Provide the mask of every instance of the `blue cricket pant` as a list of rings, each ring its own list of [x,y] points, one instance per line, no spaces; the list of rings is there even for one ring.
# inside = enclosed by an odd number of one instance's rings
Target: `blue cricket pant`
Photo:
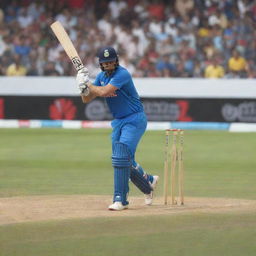
[[[115,142],[120,142],[126,145],[129,149],[131,154],[131,158],[133,162],[133,166],[136,166],[137,164],[135,161],[135,154],[137,147],[138,144],[146,129],[147,125],[147,120],[146,116],[144,112],[140,112],[131,115],[123,119],[117,119],[113,120],[111,124],[113,129],[111,137],[112,137],[112,149]]]

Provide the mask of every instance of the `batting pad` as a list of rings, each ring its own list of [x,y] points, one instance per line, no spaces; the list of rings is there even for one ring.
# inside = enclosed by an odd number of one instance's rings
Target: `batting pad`
[[[131,180],[138,189],[145,194],[150,194],[152,190],[153,190],[148,181],[144,177],[142,173],[138,171],[135,167],[131,167],[130,178]]]
[[[123,206],[128,204],[127,197],[129,190],[129,185],[130,169],[131,165],[130,154],[128,147],[124,144],[119,142],[116,142],[113,147],[112,162],[112,164],[114,168],[114,197],[113,201],[115,202],[118,201],[122,202]]]

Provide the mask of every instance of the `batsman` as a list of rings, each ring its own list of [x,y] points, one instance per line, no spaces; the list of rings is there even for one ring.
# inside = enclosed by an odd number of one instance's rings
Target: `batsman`
[[[147,174],[139,164],[135,160],[135,155],[137,146],[146,129],[147,123],[147,119],[141,101],[129,72],[123,67],[119,65],[118,55],[113,47],[104,47],[100,49],[98,54],[99,64],[102,71],[97,75],[93,83],[90,82],[88,69],[84,68],[78,71],[76,79],[81,95],[83,103],[88,103],[97,97],[101,97],[105,98],[108,106],[114,118],[111,123],[112,129],[112,164],[114,171],[114,190],[113,203],[109,206],[109,210],[113,210],[120,211],[128,208],[129,179],[130,179],[135,185],[145,196],[145,205],[151,205],[153,198],[153,192],[156,187],[159,177],[154,175]]]

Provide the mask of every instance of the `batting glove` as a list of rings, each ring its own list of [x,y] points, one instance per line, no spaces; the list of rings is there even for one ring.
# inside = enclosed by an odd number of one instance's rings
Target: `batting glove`
[[[89,93],[89,86],[88,88],[89,80],[89,74],[88,69],[84,67],[85,68],[83,68],[77,72],[76,81],[78,85],[78,90],[79,88],[80,94],[81,94],[85,96],[87,96]]]

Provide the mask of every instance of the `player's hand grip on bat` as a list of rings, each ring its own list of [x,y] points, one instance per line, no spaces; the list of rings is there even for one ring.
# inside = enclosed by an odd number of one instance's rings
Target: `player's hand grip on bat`
[[[89,73],[87,68],[84,67],[77,72],[76,81],[78,85],[78,89],[79,89],[81,95],[85,96],[89,95],[90,90],[89,89],[88,84],[89,86]]]

